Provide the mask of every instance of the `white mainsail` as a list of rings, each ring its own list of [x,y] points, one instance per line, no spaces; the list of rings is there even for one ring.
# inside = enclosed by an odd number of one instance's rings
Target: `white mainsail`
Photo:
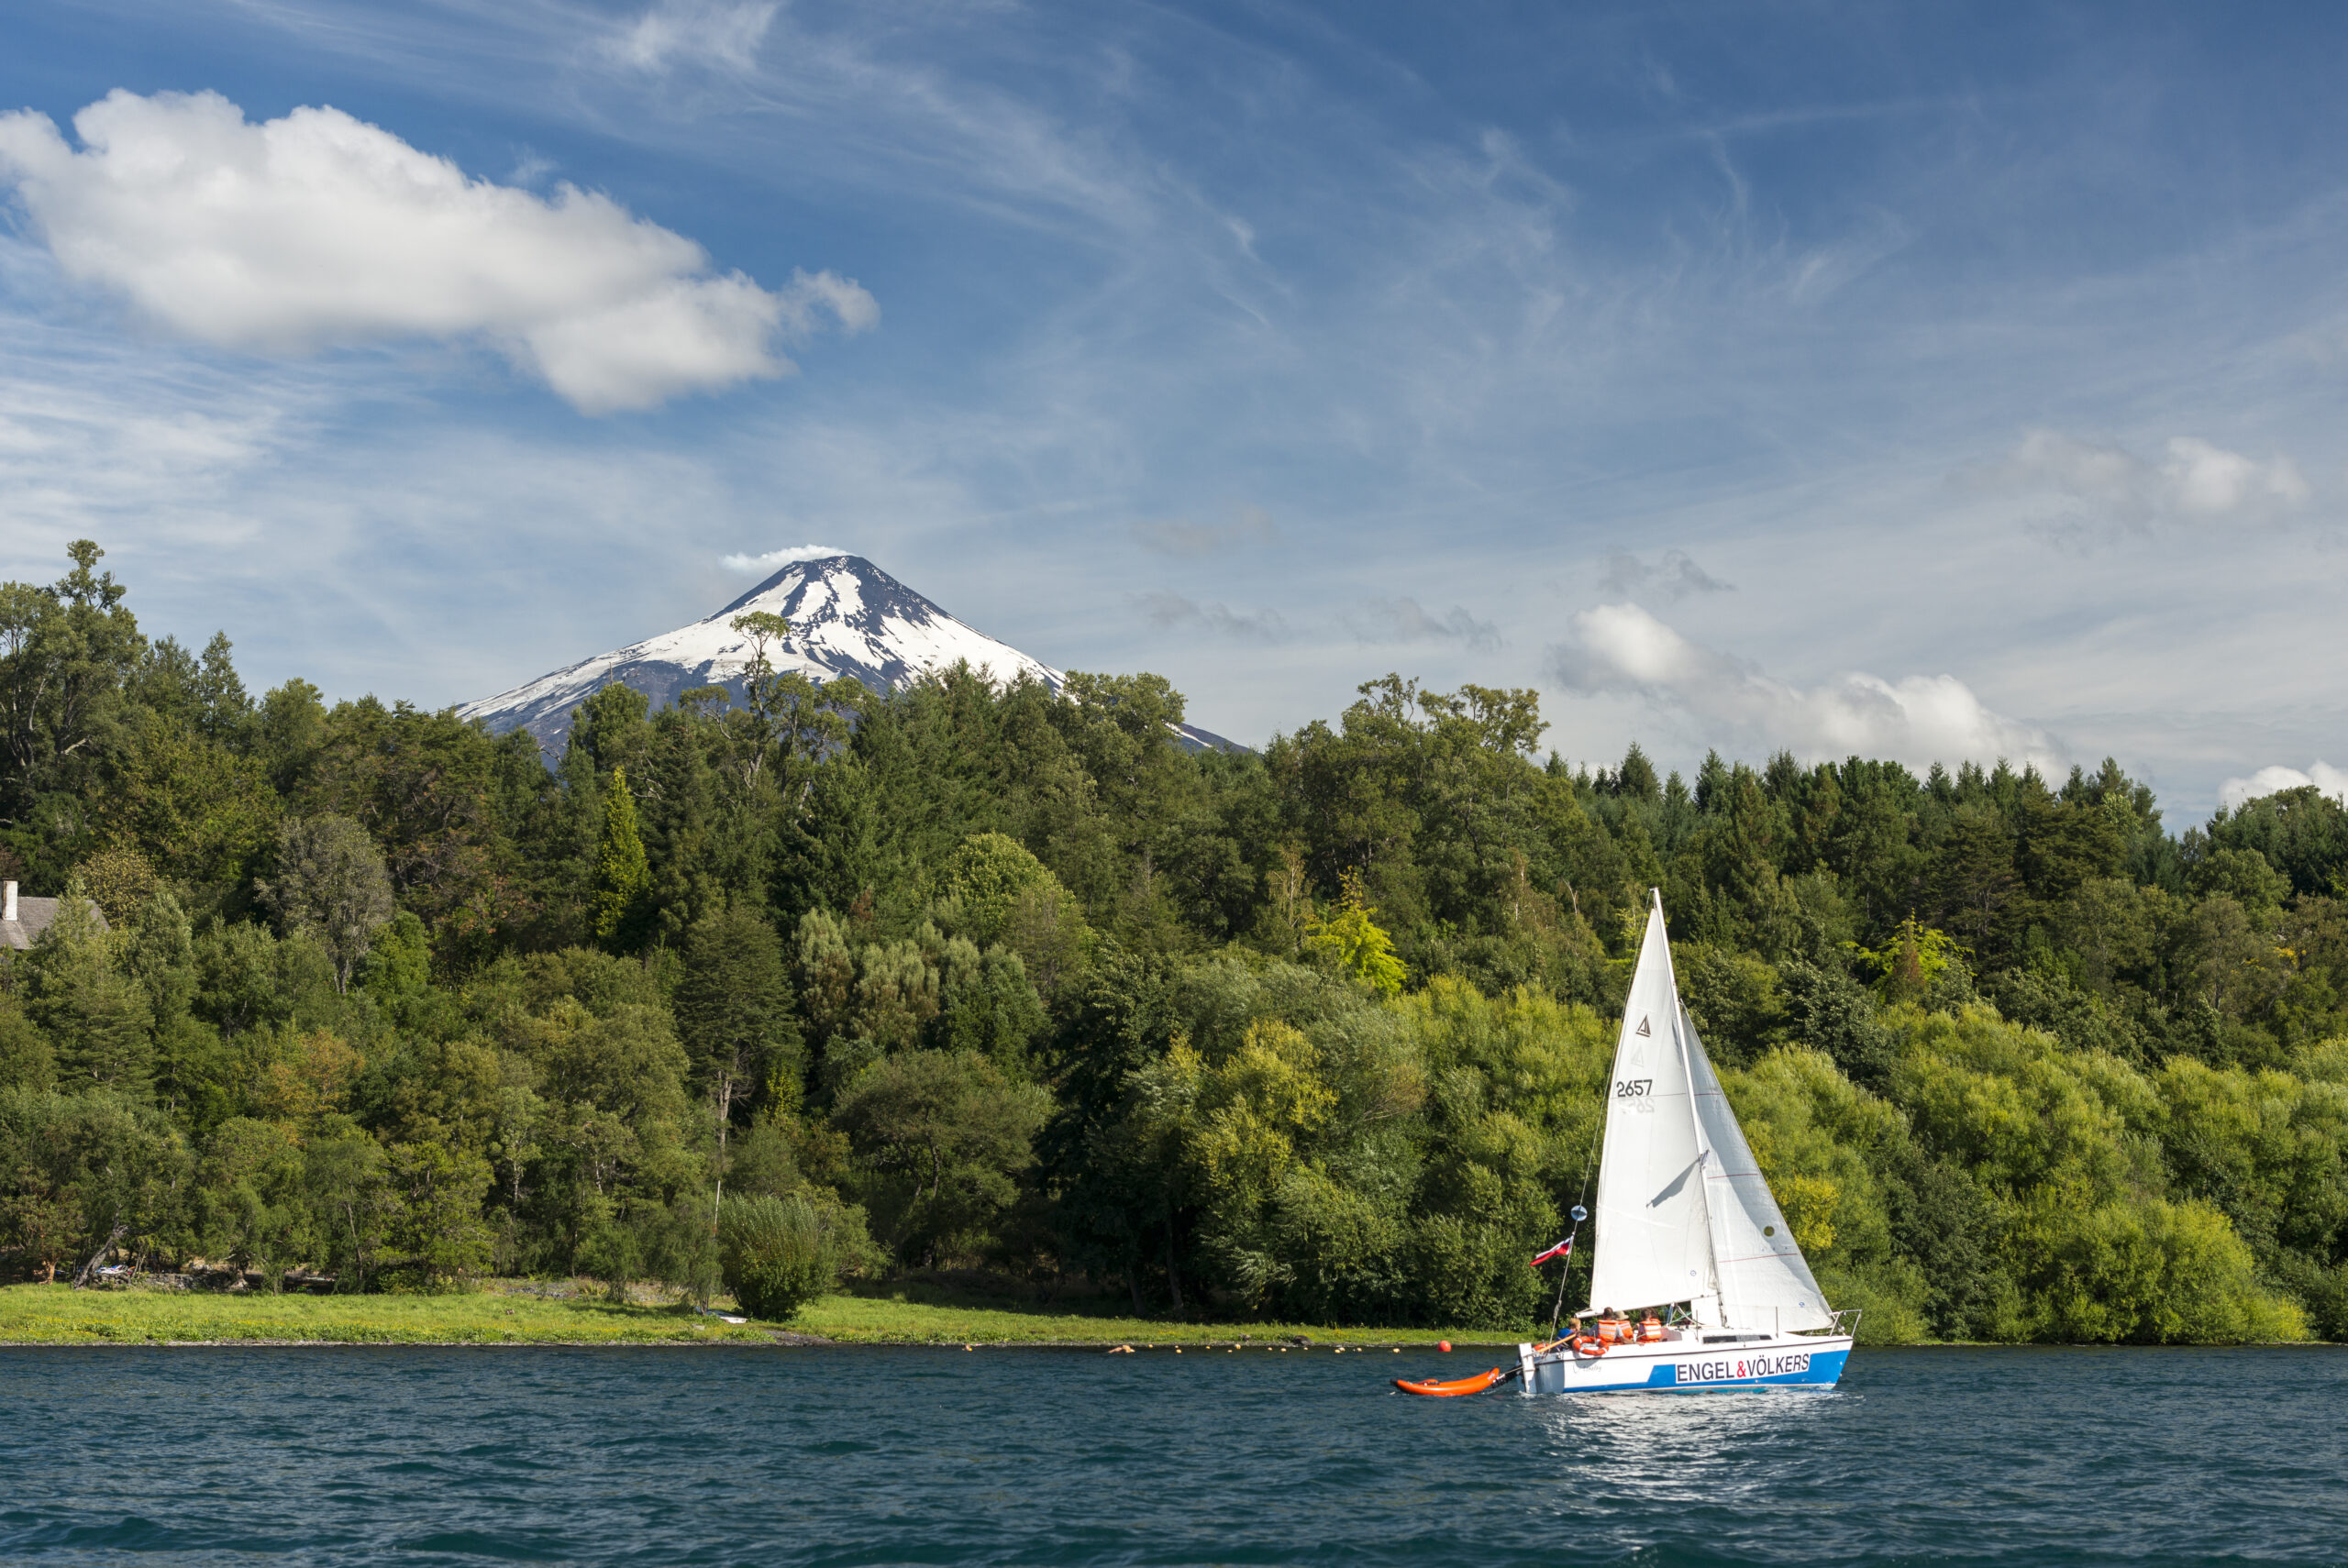
[[[1834,1320],[1756,1164],[1678,997],[1658,892],[1650,912],[1625,1010],[1611,1078],[1598,1191],[1590,1306],[1627,1309],[1689,1301],[1698,1320],[1727,1328],[1791,1331],[1829,1327]]]
[[[1681,1039],[1676,983],[1659,900],[1652,911],[1634,975],[1613,1066],[1598,1187],[1590,1306],[1627,1309],[1710,1297],[1714,1291],[1713,1251],[1704,1202],[1706,1155],[1694,1113],[1688,1057]]]

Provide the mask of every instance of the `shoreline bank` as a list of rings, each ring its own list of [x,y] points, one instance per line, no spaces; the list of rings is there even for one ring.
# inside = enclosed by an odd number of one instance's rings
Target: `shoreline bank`
[[[818,1298],[786,1323],[731,1322],[687,1305],[612,1300],[597,1287],[519,1280],[485,1282],[476,1289],[434,1296],[310,1296],[116,1289],[75,1291],[63,1284],[0,1286],[0,1348],[103,1344],[305,1346],[332,1344],[515,1345],[702,1344],[1027,1347],[1075,1350],[1209,1348],[1368,1350],[1513,1345],[1521,1336],[1494,1331],[1335,1328],[1307,1324],[1180,1323],[1099,1314],[878,1295],[839,1295]]]

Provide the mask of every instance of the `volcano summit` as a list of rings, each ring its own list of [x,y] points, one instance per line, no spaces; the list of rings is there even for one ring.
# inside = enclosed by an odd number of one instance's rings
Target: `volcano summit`
[[[819,681],[851,676],[876,692],[889,692],[961,661],[999,686],[1027,677],[1059,691],[1064,673],[974,629],[858,555],[836,552],[790,562],[746,593],[701,621],[573,664],[458,710],[460,718],[484,720],[496,733],[526,728],[550,761],[561,754],[572,711],[594,690],[617,681],[644,693],[657,710],[694,687],[723,684],[739,699],[751,642],[729,624],[738,615],[757,610],[781,615],[791,625],[788,638],[767,651],[770,665]],[[1183,724],[1180,737],[1189,745],[1230,748],[1231,742]]]

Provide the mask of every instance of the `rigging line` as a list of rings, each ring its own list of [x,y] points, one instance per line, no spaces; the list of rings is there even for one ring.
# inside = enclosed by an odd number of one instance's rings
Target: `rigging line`
[[[1589,1186],[1600,1142],[1606,1122],[1606,1108],[1611,1102],[1601,1094],[1600,1113],[1595,1121],[1589,1148],[1586,1153],[1582,1180],[1575,1207],[1575,1210],[1586,1210]],[[1562,1319],[1562,1309],[1576,1253],[1571,1248],[1578,1238],[1580,1220],[1574,1220],[1569,1233],[1569,1248],[1561,1275],[1549,1337],[1554,1340]]]

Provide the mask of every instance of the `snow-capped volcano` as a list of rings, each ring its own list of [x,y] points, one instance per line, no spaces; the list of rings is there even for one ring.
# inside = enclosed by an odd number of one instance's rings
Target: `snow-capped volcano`
[[[962,660],[998,685],[1030,677],[1058,691],[1063,673],[962,623],[859,556],[839,552],[793,561],[703,621],[589,658],[457,710],[460,718],[484,720],[494,732],[527,729],[550,761],[561,754],[573,709],[595,690],[616,681],[647,694],[656,711],[694,686],[725,685],[738,697],[750,656],[750,642],[729,624],[746,612],[761,611],[781,615],[791,627],[787,640],[767,649],[770,664],[820,680],[852,676],[875,691],[890,691]],[[1181,739],[1191,745],[1230,746],[1220,738],[1183,724]]]
[[[729,624],[742,613],[759,610],[784,617],[791,629],[786,642],[767,651],[771,665],[820,681],[847,676],[880,692],[897,689],[932,669],[945,669],[962,660],[1000,685],[1026,675],[1058,690],[1063,674],[967,625],[860,557],[839,553],[792,562],[717,612],[701,621],[584,660],[458,710],[460,718],[485,720],[494,731],[527,728],[549,756],[560,754],[572,710],[594,690],[616,680],[647,694],[656,711],[694,686],[726,685],[737,697],[751,652],[749,640]]]

